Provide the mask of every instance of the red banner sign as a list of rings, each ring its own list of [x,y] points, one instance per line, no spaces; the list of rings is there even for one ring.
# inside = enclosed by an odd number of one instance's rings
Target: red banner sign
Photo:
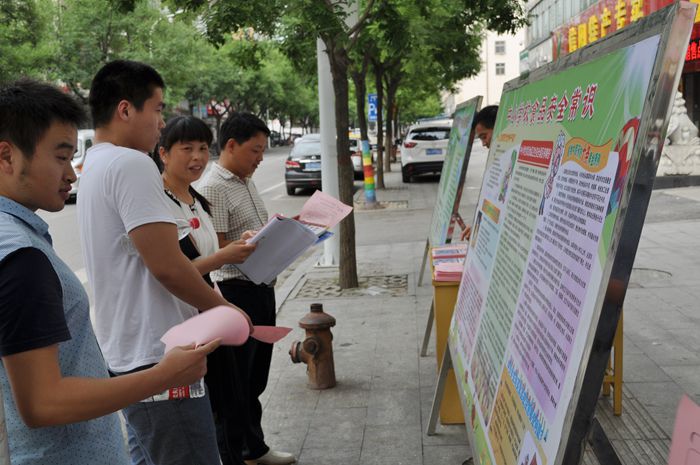
[[[553,58],[556,59],[617,31],[660,9],[671,4],[674,0],[602,0],[571,19],[553,32]]]

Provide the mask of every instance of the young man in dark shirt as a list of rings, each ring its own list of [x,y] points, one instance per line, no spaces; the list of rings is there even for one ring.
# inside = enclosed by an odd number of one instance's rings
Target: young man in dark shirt
[[[175,349],[153,368],[129,375],[110,379],[90,324],[87,296],[79,280],[53,249],[47,224],[36,214],[36,210],[61,211],[76,178],[71,163],[77,141],[77,127],[84,118],[83,111],[75,101],[52,86],[25,80],[0,88],[0,358],[0,379],[13,464],[90,464],[94,463],[127,464],[128,458],[116,410],[171,387],[186,385],[202,377],[206,369],[206,355],[219,345],[219,340],[196,349],[192,347]]]

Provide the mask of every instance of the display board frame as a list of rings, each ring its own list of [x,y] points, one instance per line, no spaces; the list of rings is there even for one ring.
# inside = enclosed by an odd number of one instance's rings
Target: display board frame
[[[616,33],[555,62],[536,69],[531,73],[509,82],[504,87],[504,98],[510,92],[577,66],[591,62],[619,50],[658,36],[658,44],[639,122],[638,134],[632,150],[625,184],[620,193],[617,215],[614,219],[610,242],[605,245],[610,258],[605,262],[600,274],[601,278],[594,302],[591,327],[586,333],[584,349],[578,369],[570,374],[575,376],[572,396],[564,413],[560,439],[556,444],[556,455],[547,464],[575,464],[581,461],[586,439],[590,432],[594,413],[636,253],[670,115],[671,103],[680,79],[685,52],[692,28],[696,6],[685,2],[679,2],[659,11]],[[476,444],[465,393],[460,390],[470,444]],[[447,343],[453,363],[458,354],[450,336]],[[479,465],[485,462],[476,453],[473,460]],[[502,111],[498,120],[504,118]],[[478,219],[475,213],[474,226]],[[493,137],[500,135],[495,131]]]
[[[459,209],[474,139],[473,122],[481,106],[483,96],[476,96],[457,105],[452,116],[453,122],[448,149],[441,173],[436,201],[431,220],[424,250],[418,285],[421,286],[430,248],[450,243],[454,231],[455,217]],[[461,155],[453,149],[453,144],[457,144],[455,139],[458,121],[457,115],[463,110],[472,106],[474,110],[466,128],[467,142],[464,151],[463,159],[457,171],[453,173],[449,169],[455,162],[454,157]],[[448,215],[441,215],[441,207],[449,211]],[[455,193],[452,199],[445,199],[451,192]],[[450,184],[454,184],[454,190],[450,190]],[[435,239],[439,235],[439,240]]]
[[[598,297],[598,324],[595,332],[591,334],[587,345],[588,351],[583,357],[588,359],[577,375],[574,397],[579,399],[567,412],[568,440],[560,449],[555,463],[580,463],[583,456],[586,438],[594,421],[594,413],[621,313],[643,227],[670,118],[672,105],[680,80],[685,58],[685,51],[691,35],[697,6],[688,2],[683,1],[662,9],[643,20],[636,32],[634,25],[617,33],[620,48],[634,42],[636,37],[649,37],[661,31],[661,39],[654,70],[646,100],[651,109],[640,123],[640,135],[634,148],[633,159],[637,164],[633,166],[621,201],[620,210],[623,220],[618,222],[612,249],[615,254],[607,272],[607,286],[601,287]],[[601,53],[614,46],[603,44]],[[585,56],[586,48],[581,54]]]

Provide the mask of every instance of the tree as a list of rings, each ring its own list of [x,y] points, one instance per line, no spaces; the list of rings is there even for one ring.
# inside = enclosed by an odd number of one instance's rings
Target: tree
[[[87,95],[92,78],[100,66],[117,57],[128,43],[124,32],[126,25],[126,16],[112,9],[109,0],[65,0],[59,4],[55,34],[57,45],[57,52],[53,65],[55,75],[69,87],[73,93],[87,103]]]
[[[321,38],[326,47],[330,63],[335,98],[336,142],[338,157],[339,198],[343,203],[352,204],[353,186],[352,163],[347,149],[349,145],[348,130],[349,118],[348,95],[348,52],[352,47],[365,23],[374,0],[369,0],[368,6],[358,21],[351,25],[346,23],[351,11],[357,7],[357,2],[349,0],[334,3],[330,0],[315,2],[297,0],[284,3],[273,0],[263,0],[244,2],[221,0],[210,5],[205,14],[209,34],[215,42],[228,32],[251,26],[257,32],[271,37],[276,33],[283,32],[277,27],[283,24],[288,35],[308,35]],[[356,287],[358,283],[355,254],[355,233],[354,216],[351,212],[340,225],[339,285],[343,288]],[[191,8],[203,7],[204,2],[200,0],[172,0],[174,4]],[[284,24],[279,18],[285,18]]]
[[[3,0],[0,4],[0,59],[0,82],[15,80],[23,76],[41,78],[46,79],[48,66],[54,51],[49,35],[50,29],[50,18],[54,8],[52,3],[47,0]]]
[[[512,32],[526,23],[522,4],[516,0],[427,0],[423,2],[408,0],[395,0],[378,3],[373,14],[373,23],[366,29],[377,49],[372,58],[378,95],[383,94],[386,98],[379,102],[386,116],[386,157],[378,149],[378,187],[383,186],[383,170],[389,171],[393,145],[395,124],[400,107],[397,103],[397,96],[401,88],[407,81],[411,83],[411,94],[426,90],[432,94],[449,89],[459,80],[476,74],[480,70],[479,49],[484,30],[489,29],[499,32]]]
[[[314,25],[314,30],[325,44],[330,64],[335,99],[336,145],[338,160],[339,197],[341,202],[348,204],[353,203],[353,167],[348,149],[349,145],[348,129],[349,125],[349,90],[348,79],[349,51],[354,45],[371,9],[372,0],[359,20],[350,26],[346,22],[351,6],[327,1],[308,4],[300,12],[307,25]],[[355,226],[353,212],[341,222],[339,238],[339,285],[342,289],[357,287],[358,283],[355,248]]]
[[[355,98],[356,112],[358,123],[360,130],[360,140],[369,142],[367,115],[365,105],[367,90],[367,84],[366,80],[369,67],[369,62],[371,51],[371,44],[363,44],[354,51],[351,67],[349,71],[355,88]],[[370,199],[366,199],[370,208],[377,206],[369,204]]]
[[[387,77],[391,98],[395,97],[406,70],[405,57],[431,58],[433,66],[430,72],[440,79],[444,88],[451,86],[456,80],[474,74],[478,68],[470,58],[478,55],[478,43],[484,26],[500,32],[513,30],[525,23],[523,8],[518,0],[427,0],[420,2],[408,0],[377,0],[376,9],[374,0],[325,0],[319,1],[297,0],[252,0],[245,2],[234,0],[220,0],[214,3],[203,0],[171,0],[172,4],[201,10],[207,24],[209,37],[219,42],[227,33],[251,26],[257,33],[284,40],[290,37],[320,37],[326,47],[330,63],[335,99],[336,135],[340,200],[349,205],[352,201],[352,166],[348,151],[349,96],[348,75],[350,64],[350,53],[357,44],[365,28],[374,23],[377,9],[386,9],[388,19],[377,30],[382,33],[386,43],[377,63],[386,64],[386,59],[396,61],[391,67],[399,70]],[[350,214],[340,225],[340,266],[339,283],[342,288],[355,287],[357,283],[354,216]],[[361,9],[358,20],[351,20],[351,13]],[[401,53],[395,60],[389,56],[398,49]],[[386,85],[382,82],[378,84],[378,91]],[[401,31],[402,39],[395,37]],[[407,34],[410,41],[403,40]]]

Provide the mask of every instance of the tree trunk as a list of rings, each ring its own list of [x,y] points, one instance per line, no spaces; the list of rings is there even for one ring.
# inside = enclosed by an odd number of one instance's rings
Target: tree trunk
[[[375,63],[374,66],[376,91],[377,93],[377,119],[376,123],[377,131],[377,157],[376,164],[377,168],[376,185],[376,189],[384,189],[385,187],[384,179],[383,144],[383,120],[382,116],[383,110],[383,70],[380,64]]]
[[[335,98],[336,137],[336,145],[338,157],[338,166],[339,200],[348,205],[353,205],[353,172],[352,163],[349,151],[349,138],[348,134],[349,112],[348,101],[349,97],[348,78],[348,59],[347,52],[344,48],[334,47],[328,41],[324,41],[329,52],[329,58]],[[355,230],[354,215],[352,211],[340,224],[339,239],[339,285],[341,289],[353,288],[358,287],[358,281],[355,248]]]
[[[360,136],[361,140],[368,140],[368,128],[365,101],[367,93],[366,84],[367,61],[367,56],[363,57],[363,62],[359,70],[351,71],[351,75],[355,87],[356,101],[358,120],[358,126],[360,130]]]
[[[390,173],[391,169],[391,162],[394,161],[395,154],[393,149],[395,136],[393,131],[395,98],[400,78],[386,73],[387,88],[386,133],[386,144],[385,171]]]
[[[361,64],[359,68],[352,67],[350,73],[354,83],[355,89],[356,102],[361,145],[362,169],[364,185],[365,203],[365,208],[376,208],[377,204],[373,165],[371,155],[371,147],[369,150],[369,166],[365,166],[366,158],[364,147],[365,144],[369,144],[367,117],[365,104],[367,92],[366,79],[369,59],[367,53],[364,53]]]
[[[392,151],[393,147],[393,136],[391,112],[391,104],[390,95],[388,92],[387,97],[387,116],[385,124],[386,127],[385,132],[386,141],[385,158],[385,172],[391,172]]]
[[[399,116],[399,111],[398,106],[396,106],[394,114],[394,133],[396,134],[397,138],[400,138]]]

